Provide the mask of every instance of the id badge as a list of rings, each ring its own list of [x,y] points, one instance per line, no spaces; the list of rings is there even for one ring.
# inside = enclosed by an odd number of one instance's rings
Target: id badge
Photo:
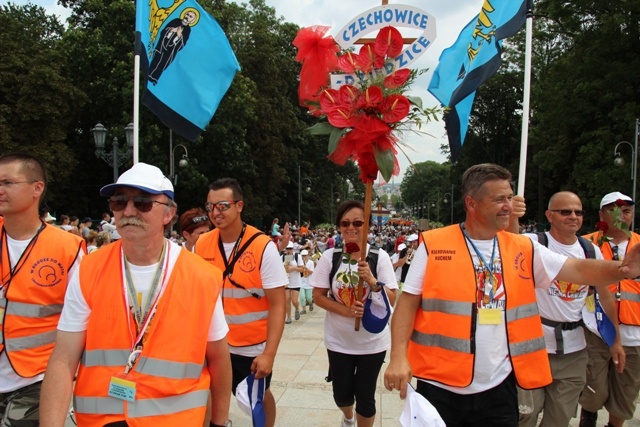
[[[112,397],[130,402],[135,402],[136,386],[136,382],[113,376],[110,381],[108,395]]]
[[[586,307],[589,313],[594,313],[596,308],[595,303],[595,295],[593,294],[591,295],[589,295],[586,299]]]
[[[498,308],[479,308],[478,310],[479,320],[479,324],[484,325],[498,325],[502,323],[502,310]]]

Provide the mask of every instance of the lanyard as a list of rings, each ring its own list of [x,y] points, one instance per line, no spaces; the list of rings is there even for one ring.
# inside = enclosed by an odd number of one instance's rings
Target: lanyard
[[[137,352],[136,357],[142,351],[142,339],[157,309],[158,302],[166,289],[170,247],[168,247],[165,241],[159,263],[153,278],[151,287],[143,311],[142,306],[138,301],[136,290],[129,269],[129,263],[123,255],[125,274],[125,283],[123,289],[123,294],[128,322],[130,318],[127,294],[130,296],[133,304],[134,318],[137,324],[137,333],[132,345],[132,355]],[[158,293],[158,285],[160,285],[160,289]],[[162,280],[159,279],[162,275]]]
[[[225,265],[225,278],[227,277],[231,278],[233,272],[233,268],[229,268],[235,264],[238,248],[244,236],[246,229],[246,223],[243,222],[243,226],[241,232],[236,241],[228,259],[227,260],[226,254],[223,243],[220,237],[218,241],[220,251]]]
[[[6,295],[7,290],[14,276],[16,276],[21,269],[25,264],[37,241],[40,234],[45,227],[45,223],[42,223],[36,234],[32,237],[27,246],[16,263],[14,267],[11,267],[10,257],[8,247],[8,240],[6,230],[2,227],[1,237],[2,245],[0,248],[0,261],[4,270],[4,262],[5,260],[2,256],[2,252],[6,250],[6,260],[8,264],[8,273],[2,277],[2,280],[0,284],[0,296]]]
[[[494,272],[494,265],[497,242],[497,236],[494,236],[493,241],[493,246],[490,263],[491,264],[487,263],[481,253],[466,232],[463,223],[462,226],[462,231],[464,235],[466,240],[470,243],[473,249],[478,257],[480,261],[480,268],[484,267],[485,272],[489,272],[489,287],[486,286],[486,279],[484,286],[484,298],[483,302],[486,304],[492,302],[495,291],[494,286],[494,281],[495,277]]]

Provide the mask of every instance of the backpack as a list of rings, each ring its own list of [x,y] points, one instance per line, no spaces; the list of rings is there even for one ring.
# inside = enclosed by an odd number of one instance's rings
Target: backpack
[[[331,290],[331,283],[340,266],[343,250],[343,246],[341,245],[334,248],[332,263],[332,268],[329,277],[329,284]],[[377,265],[379,253],[380,248],[372,245],[371,244],[369,252],[366,259],[368,263],[373,276],[377,278]]]
[[[582,248],[585,253],[586,258],[591,259],[596,259],[594,244],[590,240],[586,239],[581,236],[577,236],[579,242]],[[548,238],[545,232],[537,232],[536,234],[539,243],[548,248]]]

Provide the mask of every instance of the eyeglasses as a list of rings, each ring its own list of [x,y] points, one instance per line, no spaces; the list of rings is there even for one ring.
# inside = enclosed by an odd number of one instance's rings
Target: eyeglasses
[[[170,204],[157,201],[147,197],[142,196],[130,197],[122,195],[114,196],[109,199],[109,206],[112,211],[116,212],[124,210],[128,204],[129,200],[133,201],[134,206],[138,211],[143,212],[149,212],[152,208],[155,203],[160,204],[166,206],[170,206]]]
[[[14,186],[18,184],[28,183],[32,183],[39,182],[36,180],[18,181],[14,181],[2,180],[4,181],[0,181],[0,188],[10,189],[14,187]]]
[[[234,200],[232,201],[222,201],[215,203],[207,202],[205,205],[205,210],[208,212],[213,212],[216,207],[220,213],[229,210],[233,204],[237,204],[241,200]]]
[[[347,220],[343,220],[339,223],[341,227],[349,228],[348,227],[353,224],[354,227],[357,228],[361,227],[364,225],[364,221],[359,220],[351,221]]]
[[[580,217],[584,216],[587,212],[584,210],[580,210],[560,209],[550,209],[551,212],[557,212],[566,217],[571,215],[573,212],[576,216]]]
[[[199,216],[191,219],[191,221],[193,224],[197,224],[204,221],[209,221],[209,220],[208,216]]]

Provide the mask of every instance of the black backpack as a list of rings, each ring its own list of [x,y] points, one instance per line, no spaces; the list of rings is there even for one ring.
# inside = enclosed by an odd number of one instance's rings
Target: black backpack
[[[339,245],[334,248],[332,263],[332,268],[329,277],[329,284],[331,290],[331,283],[340,266],[343,250],[343,245]],[[373,275],[377,278],[377,265],[379,253],[380,248],[370,244],[370,249],[366,259],[369,265],[371,271]]]
[[[581,246],[585,253],[586,258],[592,259],[596,258],[594,245],[590,240],[586,239],[581,236],[577,236],[579,242]],[[536,233],[539,243],[548,248],[548,238],[545,232],[538,232]]]

